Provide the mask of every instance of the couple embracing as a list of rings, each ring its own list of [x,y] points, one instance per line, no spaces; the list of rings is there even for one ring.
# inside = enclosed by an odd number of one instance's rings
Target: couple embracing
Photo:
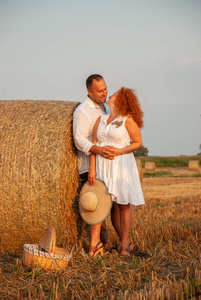
[[[106,101],[107,95],[107,87],[104,79],[101,75],[93,74],[87,78],[86,85],[88,94],[86,100],[78,106],[73,115],[73,133],[75,144],[78,150],[78,171],[83,184],[80,196],[80,201],[84,208],[80,208],[81,215],[86,222],[90,224],[91,238],[89,250],[90,257],[94,257],[101,252],[102,255],[104,249],[111,252],[114,248],[107,233],[105,221],[111,207],[111,218],[112,224],[119,237],[121,245],[120,252],[120,256],[124,257],[128,257],[132,254],[139,256],[147,256],[147,253],[141,251],[131,243],[129,235],[132,222],[132,216],[131,205],[140,205],[144,204],[144,199],[141,187],[136,164],[133,152],[142,146],[142,142],[140,128],[143,127],[143,115],[138,98],[133,90],[123,87],[116,92]],[[83,217],[83,211],[88,207],[93,205],[96,203],[93,209],[89,208],[89,220]],[[101,209],[95,213],[99,201],[102,201],[102,206],[106,213],[102,215]]]

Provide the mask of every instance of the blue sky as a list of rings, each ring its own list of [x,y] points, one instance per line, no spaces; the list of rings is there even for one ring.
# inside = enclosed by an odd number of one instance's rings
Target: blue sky
[[[33,0],[0,0],[0,100],[13,100],[18,99],[83,101],[86,97],[85,79],[92,73],[98,73],[104,76],[108,87],[108,95],[112,94],[122,86],[135,89],[140,100],[144,115],[145,126],[142,132],[143,143],[149,150],[149,155],[195,155],[200,151],[198,146],[201,142],[201,0],[195,0],[145,0],[123,0],[92,1],[86,0]]]

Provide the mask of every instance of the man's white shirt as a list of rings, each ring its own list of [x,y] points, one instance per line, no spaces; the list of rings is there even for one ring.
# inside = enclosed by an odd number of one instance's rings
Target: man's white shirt
[[[109,105],[104,104],[106,111],[104,111],[99,105],[95,105],[87,96],[87,99],[76,108],[73,115],[73,135],[75,144],[78,150],[78,167],[79,175],[89,171],[90,156],[90,149],[93,145],[92,141],[93,137],[93,128],[97,119],[101,116],[110,113]]]

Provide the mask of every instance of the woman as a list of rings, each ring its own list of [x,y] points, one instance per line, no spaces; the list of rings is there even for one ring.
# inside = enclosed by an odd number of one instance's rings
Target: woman
[[[123,87],[118,91],[112,95],[106,103],[109,105],[111,114],[100,117],[95,123],[93,135],[93,143],[99,146],[108,146],[113,149],[114,159],[107,159],[99,155],[91,154],[90,159],[90,168],[88,178],[89,183],[93,185],[96,177],[104,181],[107,187],[109,192],[112,196],[114,202],[111,214],[112,223],[121,241],[121,250],[120,255],[125,257],[129,256],[130,252],[140,251],[131,245],[129,235],[131,224],[132,214],[130,205],[139,205],[144,204],[144,200],[136,164],[133,152],[142,146],[142,142],[140,128],[143,127],[143,114],[138,99],[133,90]],[[93,243],[97,242],[97,247],[90,247],[90,256],[92,256],[98,251],[101,246],[99,235],[99,231],[100,223],[91,230],[92,239]]]

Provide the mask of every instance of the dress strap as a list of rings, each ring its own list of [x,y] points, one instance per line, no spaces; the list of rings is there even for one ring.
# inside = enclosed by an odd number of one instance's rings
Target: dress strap
[[[123,122],[124,125],[128,116],[120,116],[122,115],[118,116],[118,120],[120,121],[124,121]]]

